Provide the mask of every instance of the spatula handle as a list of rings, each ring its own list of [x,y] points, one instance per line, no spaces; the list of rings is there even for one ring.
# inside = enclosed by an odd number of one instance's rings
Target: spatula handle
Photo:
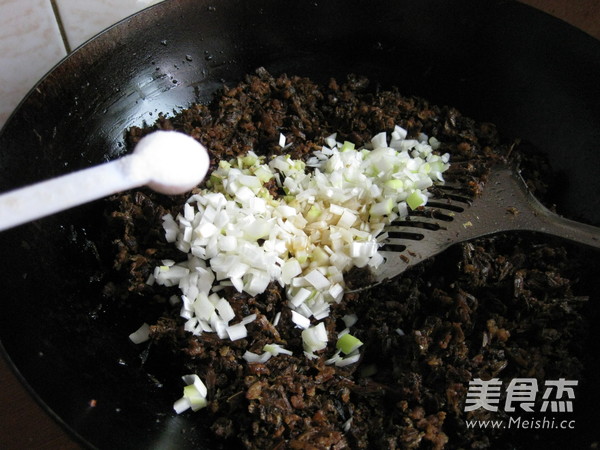
[[[482,196],[474,200],[474,205],[462,215],[462,220],[454,224],[459,241],[465,241],[478,237],[503,231],[532,231],[554,236],[595,248],[600,248],[600,228],[568,219],[558,215],[547,208],[529,191],[525,183],[517,171],[507,166],[499,166],[492,168]],[[469,228],[463,225],[469,223]]]

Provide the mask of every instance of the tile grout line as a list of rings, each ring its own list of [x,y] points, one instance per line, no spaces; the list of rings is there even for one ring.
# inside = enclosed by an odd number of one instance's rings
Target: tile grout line
[[[67,55],[71,53],[72,50],[70,46],[64,25],[61,18],[59,8],[55,0],[50,0],[51,5],[59,30]]]

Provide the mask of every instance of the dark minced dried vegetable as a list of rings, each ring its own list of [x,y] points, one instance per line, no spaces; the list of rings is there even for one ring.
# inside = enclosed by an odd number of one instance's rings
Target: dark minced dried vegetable
[[[164,240],[160,218],[169,211],[176,215],[187,197],[167,197],[142,190],[113,197],[106,213],[115,245],[114,280],[106,286],[106,293],[120,301],[143,300],[153,314],[152,345],[145,364],[164,365],[163,377],[177,380],[185,373],[197,373],[208,386],[209,407],[196,413],[199,427],[209,422],[217,447],[317,449],[368,448],[520,448],[581,442],[587,446],[598,441],[590,425],[598,392],[594,384],[598,364],[593,355],[599,333],[592,327],[598,316],[597,283],[592,252],[533,234],[501,235],[455,246],[443,254],[408,271],[395,280],[363,292],[347,294],[325,321],[330,337],[329,348],[313,361],[303,357],[300,333],[291,326],[283,290],[273,283],[266,292],[255,297],[231,291],[226,295],[239,318],[255,312],[259,318],[248,326],[249,337],[236,341],[221,340],[209,332],[197,337],[183,331],[178,306],[170,307],[167,299],[178,292],[163,287],[146,285],[146,280],[163,258],[183,260],[185,256]],[[332,79],[325,87],[304,78],[283,75],[275,78],[261,68],[234,87],[225,88],[208,104],[197,104],[169,118],[162,116],[152,126],[130,129],[128,137],[132,146],[145,134],[156,129],[180,130],[200,140],[211,153],[211,165],[251,150],[261,155],[280,155],[279,134],[283,133],[292,144],[286,151],[297,159],[322,146],[324,137],[336,131],[339,139],[362,144],[380,131],[391,131],[397,123],[414,136],[424,133],[442,142],[441,152],[451,153],[451,167],[445,177],[470,186],[475,191],[484,188],[486,167],[493,159],[517,156],[523,147],[502,143],[495,126],[466,118],[453,108],[435,106],[422,99],[402,96],[398,90],[374,90],[365,78],[350,76],[342,83]],[[485,380],[496,377],[506,384],[516,378],[536,378],[541,386],[545,380],[579,380],[573,412],[553,415],[577,420],[576,431],[497,429],[466,426],[469,419],[507,420],[511,414],[501,409],[464,412],[469,382],[477,377]],[[341,368],[324,364],[342,327],[338,319],[349,312],[359,316],[352,333],[365,343],[359,363]],[[538,197],[544,199],[548,189],[548,167],[526,151],[522,160]],[[264,344],[274,342],[294,351],[294,356],[279,355],[262,364],[248,363],[241,358],[246,349],[260,353]],[[277,328],[271,322],[279,311],[283,313]],[[347,276],[360,278],[365,274],[357,271]],[[173,391],[175,401],[182,392]]]

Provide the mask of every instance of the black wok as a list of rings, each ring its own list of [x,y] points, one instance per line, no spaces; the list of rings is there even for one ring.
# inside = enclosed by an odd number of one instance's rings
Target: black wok
[[[168,113],[208,99],[224,82],[233,83],[262,65],[275,75],[283,72],[308,76],[322,83],[332,76],[343,77],[350,72],[369,76],[383,87],[398,86],[403,94],[422,96],[437,104],[451,105],[477,120],[495,122],[508,140],[519,136],[545,152],[565,180],[554,198],[561,213],[596,225],[600,224],[598,144],[600,137],[600,42],[557,20],[513,1],[422,0],[418,1],[315,1],[171,0],[151,8],[120,23],[84,45],[51,71],[20,105],[0,134],[0,191],[102,162],[125,152],[124,131],[130,126],[153,122],[159,112]],[[182,448],[210,446],[190,415],[175,416],[170,406],[179,392],[171,390],[141,367],[140,350],[126,339],[144,318],[144,311],[113,307],[102,294],[106,243],[99,241],[103,203],[98,201],[0,234],[2,286],[0,320],[0,338],[5,352],[37,397],[83,442],[98,448]]]

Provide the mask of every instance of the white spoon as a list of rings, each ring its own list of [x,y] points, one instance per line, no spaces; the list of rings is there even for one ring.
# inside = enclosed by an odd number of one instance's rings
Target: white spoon
[[[11,191],[0,196],[0,231],[79,205],[130,189],[146,185],[160,193],[172,195],[185,193],[200,183],[207,173],[209,166],[209,157],[205,148],[190,136],[174,131],[156,131],[142,138],[136,146],[133,153],[116,160]]]

